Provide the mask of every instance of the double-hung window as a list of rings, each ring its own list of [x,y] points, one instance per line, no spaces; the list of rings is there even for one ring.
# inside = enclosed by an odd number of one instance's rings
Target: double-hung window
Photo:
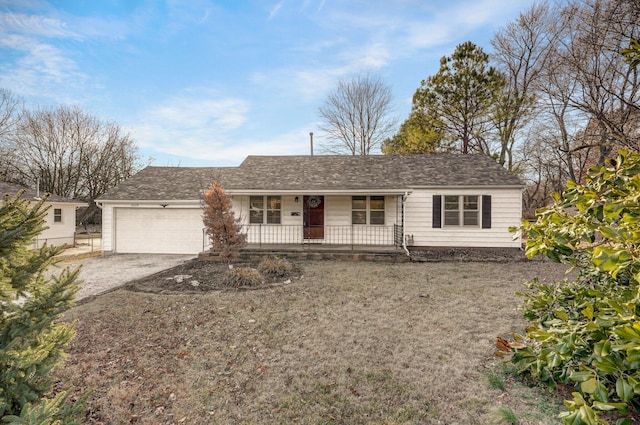
[[[370,209],[369,212],[369,224],[376,225],[385,225],[385,200],[384,196],[371,196],[369,204]]]
[[[480,212],[479,207],[479,196],[475,195],[446,195],[444,198],[444,226],[478,227],[479,223],[479,216]]]
[[[360,224],[383,225],[385,224],[385,196],[352,196],[352,224]]]
[[[492,199],[491,195],[440,195],[434,194],[432,197],[433,204],[432,215],[432,228],[453,227],[475,227],[485,229],[491,229]]]
[[[352,224],[367,224],[367,196],[352,196]]]
[[[477,194],[470,196],[463,196],[463,212],[462,210],[463,218],[463,226],[472,226],[477,227],[479,224],[479,203]]]
[[[55,208],[54,211],[54,222],[57,223],[62,223],[62,209],[60,208]]]
[[[267,217],[267,224],[281,224],[281,196],[267,196],[267,211],[266,209]]]
[[[281,224],[281,215],[282,205],[280,196],[250,196],[250,224]]]

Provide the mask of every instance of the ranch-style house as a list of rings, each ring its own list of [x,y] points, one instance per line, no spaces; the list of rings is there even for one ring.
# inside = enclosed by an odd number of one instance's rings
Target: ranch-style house
[[[509,232],[508,227],[519,225],[522,214],[522,181],[486,155],[433,154],[427,155],[339,156],[331,155],[307,156],[248,156],[238,167],[147,167],[98,199],[102,212],[103,251],[114,253],[168,253],[195,254],[209,249],[209,242],[204,232],[202,218],[202,196],[214,180],[218,180],[232,200],[234,212],[242,221],[242,231],[247,233],[249,246],[266,247],[277,245],[322,246],[348,246],[355,250],[362,247],[385,246],[407,249],[414,247],[485,247],[520,248],[521,241]]]

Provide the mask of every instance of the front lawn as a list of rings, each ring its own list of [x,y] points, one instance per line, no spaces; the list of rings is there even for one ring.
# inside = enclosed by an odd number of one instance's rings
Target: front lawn
[[[302,275],[289,283],[256,290],[228,291],[194,291],[166,294],[148,292],[149,282],[103,295],[68,312],[67,319],[77,321],[76,332],[65,368],[57,373],[61,387],[73,386],[80,392],[92,389],[86,424],[256,424],[260,423],[343,424],[489,424],[513,416],[522,424],[555,424],[560,405],[544,397],[538,389],[529,389],[507,375],[493,354],[496,336],[522,331],[525,324],[516,308],[519,300],[515,293],[524,289],[523,282],[537,276],[544,280],[563,279],[564,267],[546,262],[495,263],[461,262],[391,264],[364,262],[319,261],[299,263]],[[155,276],[157,289],[171,281],[171,273]],[[186,275],[182,268],[176,275]]]

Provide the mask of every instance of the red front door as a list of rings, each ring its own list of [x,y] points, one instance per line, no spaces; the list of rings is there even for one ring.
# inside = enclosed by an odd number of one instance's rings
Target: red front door
[[[324,196],[303,196],[304,222],[304,239],[324,239]]]

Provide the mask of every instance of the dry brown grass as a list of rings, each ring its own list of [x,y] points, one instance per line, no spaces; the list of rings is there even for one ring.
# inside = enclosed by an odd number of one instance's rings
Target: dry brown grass
[[[179,295],[165,295],[117,290],[71,310],[67,319],[77,321],[77,332],[65,368],[57,373],[64,385],[93,391],[86,423],[123,424],[254,424],[258,423],[345,424],[486,424],[498,422],[497,408],[504,407],[513,410],[521,424],[555,424],[559,406],[541,399],[539,390],[527,388],[500,372],[500,361],[493,357],[495,337],[522,330],[524,323],[515,308],[519,301],[514,292],[524,289],[523,282],[539,275],[542,279],[562,279],[564,270],[559,266],[541,262],[385,264],[380,263],[308,262],[300,264],[305,277],[291,284],[250,291],[217,291]],[[493,379],[504,379],[505,391],[491,385],[488,376],[498,373]]]

